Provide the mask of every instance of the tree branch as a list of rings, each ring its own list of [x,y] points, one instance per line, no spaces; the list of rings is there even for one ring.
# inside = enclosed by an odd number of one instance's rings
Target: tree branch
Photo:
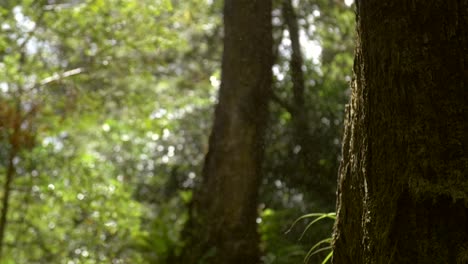
[[[80,73],[84,72],[84,69],[82,68],[78,68],[70,70],[69,70],[62,73],[54,73],[52,76],[45,78],[39,82],[39,86],[43,86],[53,82],[59,81],[68,77],[69,77],[80,74]]]

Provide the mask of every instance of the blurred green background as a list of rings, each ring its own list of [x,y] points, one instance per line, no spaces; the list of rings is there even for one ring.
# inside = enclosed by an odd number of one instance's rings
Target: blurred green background
[[[180,232],[186,220],[192,189],[199,182],[219,86],[222,45],[222,0],[1,0],[0,7],[0,196],[2,203],[0,233],[1,263],[84,263],[170,263],[181,247]],[[274,90],[278,100],[271,103],[269,125],[265,147],[264,178],[261,190],[260,216],[257,220],[261,234],[264,263],[301,263],[311,246],[330,235],[333,221],[321,221],[299,238],[308,221],[301,221],[286,233],[295,219],[309,212],[334,212],[336,180],[340,155],[343,112],[348,96],[351,77],[355,19],[352,2],[339,0],[297,0],[292,2],[296,13],[304,62],[305,90],[303,111],[308,121],[308,129],[303,133],[309,144],[308,167],[300,164],[301,147],[296,144],[292,115],[285,106],[293,97],[290,71],[291,43],[279,1],[275,2],[273,19],[276,59],[274,67]],[[321,263],[328,251],[311,257],[309,263]]]

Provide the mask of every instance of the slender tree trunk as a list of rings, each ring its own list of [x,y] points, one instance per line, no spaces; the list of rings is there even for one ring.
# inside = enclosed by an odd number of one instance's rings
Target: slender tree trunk
[[[283,0],[283,14],[287,28],[288,26],[289,37],[291,41],[291,54],[290,65],[291,77],[293,85],[293,96],[294,104],[293,104],[296,113],[291,113],[299,115],[300,113],[304,113],[305,103],[304,95],[305,91],[305,86],[303,70],[302,71],[303,63],[303,59],[300,45],[299,34],[299,27],[296,14],[291,0]],[[308,123],[305,123],[300,126],[306,127]]]
[[[307,112],[305,108],[305,98],[304,100],[305,89],[304,74],[302,69],[303,65],[303,59],[300,45],[299,34],[299,28],[296,15],[292,4],[291,0],[283,0],[283,15],[288,29],[291,45],[290,72],[292,83],[293,97],[292,112],[291,114],[293,118],[296,144],[300,149],[299,155],[301,156],[301,161],[304,167],[309,168],[310,162],[310,153],[309,148],[310,142],[308,141],[309,135],[309,130],[307,116]]]
[[[215,118],[203,172],[203,181],[199,189],[195,190],[190,218],[185,234],[186,245],[180,263],[214,263],[218,264],[259,263],[260,259],[259,242],[256,226],[258,191],[261,180],[260,168],[263,156],[263,143],[268,111],[267,107],[272,81],[272,46],[271,1],[233,0],[226,0],[224,8],[224,23],[225,27],[222,69],[222,80],[219,96],[219,102],[215,111]]]
[[[397,0],[393,1],[368,0],[357,2],[357,44],[351,102],[348,108],[338,192],[338,218],[335,226],[333,263],[468,263],[468,89],[468,1],[447,0],[431,1],[418,0],[410,1]]]
[[[16,155],[14,150],[11,150],[9,160],[8,159],[7,171],[3,188],[2,207],[0,215],[0,261],[2,260],[3,256],[4,240],[7,223],[7,218],[9,206],[10,195],[11,189],[11,185],[13,180],[15,167],[14,166],[14,159]]]
[[[4,119],[9,119],[11,120],[10,124],[6,124],[5,128],[11,127],[11,133],[9,137],[9,142],[10,148],[8,158],[5,180],[2,191],[2,198],[1,203],[2,205],[0,213],[0,262],[2,261],[3,257],[4,242],[5,238],[5,233],[7,225],[7,218],[9,210],[10,200],[11,187],[15,174],[15,167],[14,160],[16,157],[18,152],[20,141],[19,143],[20,133],[21,120],[20,111],[20,102],[17,102],[16,112],[10,112],[15,114],[13,116],[3,116],[3,113],[1,113]]]
[[[298,19],[291,0],[283,0],[283,16],[288,29],[291,46],[290,71],[292,83],[293,97],[293,102],[290,107],[294,129],[294,133],[295,143],[299,148],[300,165],[310,178],[306,179],[303,177],[306,182],[313,182],[314,192],[320,195],[323,200],[327,201],[328,204],[332,204],[335,200],[334,191],[330,191],[329,187],[324,185],[322,181],[316,174],[317,169],[316,162],[319,158],[318,155],[319,151],[313,149],[316,142],[312,137],[310,131],[308,113],[305,101],[305,86],[303,67],[304,67],[303,56],[301,51],[300,36],[300,31],[298,23]]]

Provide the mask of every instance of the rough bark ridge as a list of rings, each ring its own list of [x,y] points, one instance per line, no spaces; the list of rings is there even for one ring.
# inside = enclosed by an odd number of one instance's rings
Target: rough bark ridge
[[[188,237],[183,255],[182,263],[221,263],[226,264],[243,263],[254,264],[260,262],[259,241],[256,226],[258,191],[261,180],[260,168],[263,154],[263,143],[268,111],[267,111],[272,79],[272,48],[271,1],[233,0],[225,0],[224,19],[225,31],[222,70],[222,80],[219,97],[219,102],[216,108],[214,124],[209,143],[209,151],[206,157],[203,173],[203,181],[200,188],[195,193],[186,235]]]
[[[348,107],[338,191],[338,218],[335,226],[333,263],[468,263],[468,105],[467,101],[468,65],[468,0],[401,1],[368,0],[356,2],[357,12],[357,43],[351,103]]]

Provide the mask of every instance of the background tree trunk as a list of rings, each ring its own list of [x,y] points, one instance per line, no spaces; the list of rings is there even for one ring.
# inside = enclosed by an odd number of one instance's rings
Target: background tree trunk
[[[222,81],[219,96],[219,102],[215,111],[215,120],[209,143],[209,151],[206,157],[203,173],[203,182],[194,194],[190,218],[185,234],[187,239],[181,263],[221,263],[225,264],[236,263],[260,263],[259,240],[256,227],[258,191],[261,180],[260,168],[262,159],[264,134],[267,118],[267,108],[272,80],[272,46],[271,1],[227,0],[224,7],[224,23],[225,27],[222,69]]]
[[[348,108],[338,194],[338,217],[335,228],[333,263],[468,263],[468,107],[467,102],[468,64],[468,1],[445,0],[441,1],[389,1],[370,0],[356,2],[357,12],[357,43],[351,104]]]
[[[289,63],[293,94],[292,103],[289,108],[291,112],[294,129],[295,148],[299,146],[299,152],[298,154],[300,158],[298,170],[307,172],[307,175],[300,175],[304,185],[311,181],[314,186],[314,190],[326,204],[335,204],[335,189],[331,190],[325,181],[317,175],[317,161],[320,160],[320,153],[317,140],[311,133],[309,124],[311,119],[308,114],[309,110],[306,105],[306,87],[303,69],[304,65],[303,56],[301,51],[300,34],[300,29],[297,16],[293,5],[292,0],[284,0],[282,3],[282,9],[285,23],[289,33],[289,38],[291,42],[291,57]]]
[[[2,191],[0,217],[0,264],[3,260],[5,244],[5,239],[8,223],[8,218],[10,206],[10,199],[16,171],[15,162],[15,158],[18,158],[18,154],[22,146],[21,137],[22,114],[21,111],[21,100],[18,99],[14,107],[10,109],[8,104],[1,102],[4,104],[0,110],[0,132],[2,128],[10,132],[7,136],[9,143],[8,158],[6,172]]]

